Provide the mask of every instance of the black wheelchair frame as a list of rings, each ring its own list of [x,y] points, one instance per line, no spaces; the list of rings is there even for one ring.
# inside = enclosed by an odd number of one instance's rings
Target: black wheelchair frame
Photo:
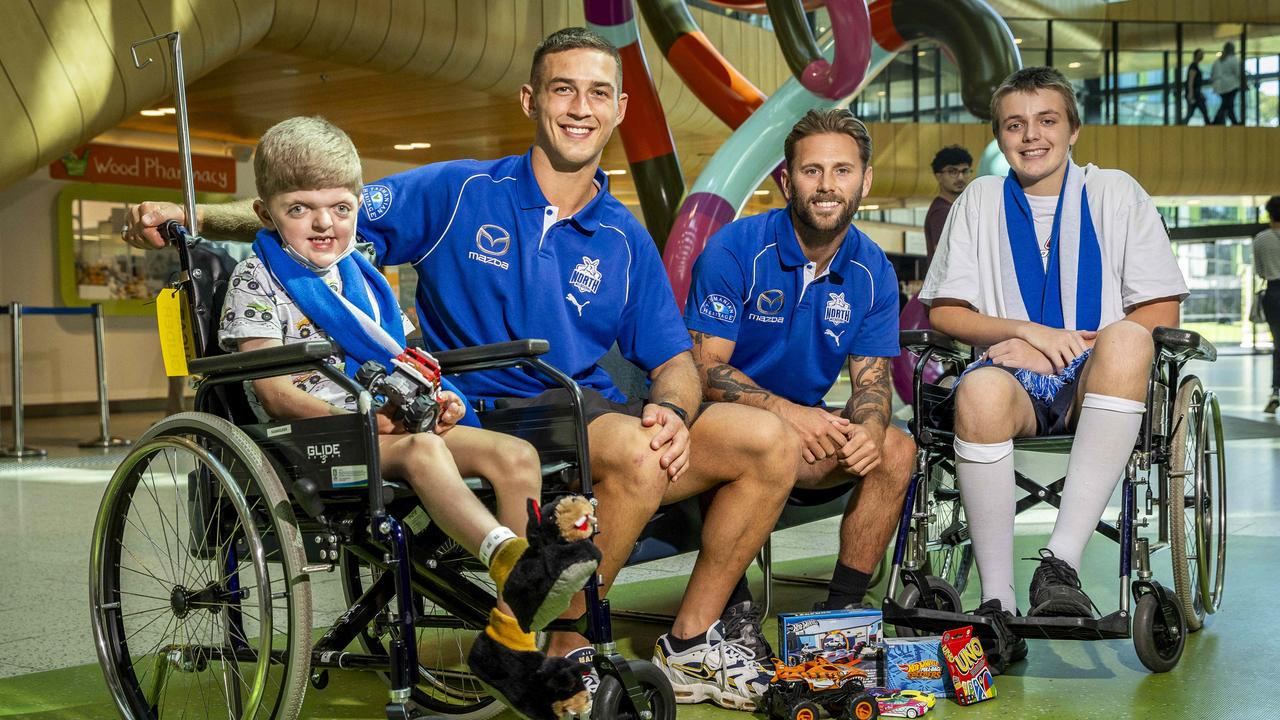
[[[1121,513],[1116,524],[1099,521],[1096,531],[1119,544],[1120,608],[1100,618],[1018,617],[1008,623],[1013,633],[1026,638],[1095,640],[1133,638],[1139,659],[1155,673],[1172,669],[1180,659],[1187,631],[1195,631],[1222,603],[1226,555],[1225,461],[1218,399],[1193,375],[1181,376],[1188,360],[1216,360],[1216,348],[1193,331],[1163,327],[1154,330],[1155,355],[1147,391],[1147,408],[1134,451],[1123,476]],[[917,631],[939,632],[972,624],[978,636],[993,637],[995,631],[986,618],[962,613],[959,597],[972,562],[967,527],[962,525],[959,492],[938,482],[939,474],[954,473],[950,418],[933,418],[932,408],[950,392],[950,388],[924,383],[924,368],[937,358],[952,376],[961,372],[971,359],[971,352],[935,330],[903,331],[900,344],[920,356],[915,366],[912,429],[918,445],[917,469],[907,490],[894,547],[890,580],[884,603],[884,619],[909,636]],[[1015,515],[1043,503],[1059,508],[1065,477],[1044,485],[1015,472],[1016,486],[1028,494],[1017,501]],[[1069,451],[1071,435],[1015,440],[1015,449],[1048,452]],[[1167,588],[1153,578],[1151,553],[1169,548],[1173,563],[1174,589]],[[1154,542],[1140,533],[1158,512]],[[930,526],[943,515],[947,526],[931,533]],[[1178,387],[1175,402],[1169,403],[1169,388]],[[1139,488],[1145,488],[1142,510],[1138,508]],[[932,567],[940,558],[947,567]]]
[[[368,391],[327,362],[334,349],[327,340],[219,356],[211,329],[221,304],[212,261],[195,257],[200,240],[172,222],[161,230],[179,252],[196,357],[188,366],[197,380],[196,411],[166,418],[146,432],[109,482],[96,522],[91,560],[90,599],[94,639],[108,686],[122,717],[157,718],[202,711],[226,718],[296,717],[308,682],[323,689],[331,669],[378,671],[390,685],[387,718],[415,718],[423,712],[480,720],[502,709],[464,669],[468,635],[485,627],[496,597],[483,567],[428,521],[411,490],[380,477],[374,401]],[[588,611],[581,619],[555,621],[547,630],[576,630],[594,642],[599,683],[592,717],[672,720],[676,711],[670,683],[651,662],[623,659],[614,643],[608,601],[600,597],[597,577],[585,587]],[[580,390],[572,379],[538,357],[550,348],[545,340],[524,340],[436,353],[445,374],[521,366],[541,373],[569,392],[574,430],[572,461],[543,466],[544,476],[579,478],[581,495],[592,496],[587,433]],[[356,397],[357,414],[258,426],[244,411],[241,382],[304,371],[320,373]],[[349,607],[312,645],[310,575],[337,569]],[[433,664],[420,657],[419,629],[448,635]],[[135,657],[128,645],[167,617],[158,641]],[[174,673],[200,675],[221,673],[208,684],[172,683]],[[170,689],[185,684],[186,696],[171,708]],[[160,521],[154,535],[146,524],[153,504]],[[347,650],[357,640],[366,652]],[[132,592],[134,576],[143,592]]]

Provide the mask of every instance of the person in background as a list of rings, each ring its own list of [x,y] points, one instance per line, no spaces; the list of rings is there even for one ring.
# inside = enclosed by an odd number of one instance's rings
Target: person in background
[[[1192,64],[1188,67],[1184,92],[1188,107],[1186,116],[1183,123],[1188,125],[1196,109],[1200,111],[1206,125],[1211,124],[1206,105],[1203,90],[1204,80],[1203,73],[1199,65],[1204,56],[1203,48],[1196,48],[1193,54]]]
[[[1222,101],[1213,120],[1214,125],[1223,125],[1228,117],[1233,125],[1239,125],[1240,121],[1235,114],[1236,98],[1241,86],[1241,72],[1240,59],[1236,54],[1233,42],[1225,42],[1221,55],[1213,64],[1210,78],[1214,91],[1221,97]]]
[[[1265,206],[1270,218],[1269,226],[1253,238],[1254,273],[1267,284],[1262,299],[1265,318],[1270,330],[1273,344],[1272,357],[1271,392],[1263,412],[1274,414],[1280,406],[1280,196],[1271,196]]]
[[[952,205],[973,178],[972,155],[963,147],[956,144],[939,149],[932,161],[932,170],[938,185],[938,194],[931,203],[927,212],[924,228],[927,252],[925,273],[932,260]]]

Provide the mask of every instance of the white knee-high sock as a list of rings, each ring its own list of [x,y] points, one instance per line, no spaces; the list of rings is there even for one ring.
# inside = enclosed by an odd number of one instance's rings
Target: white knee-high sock
[[[1133,450],[1145,407],[1143,402],[1088,392],[1084,398],[1070,458],[1059,513],[1047,547],[1059,558],[1078,570],[1083,552],[1123,472]]]
[[[1004,610],[1016,613],[1017,604],[1014,589],[1013,560],[1014,487],[1013,441],[989,444],[968,443],[958,438],[954,442],[958,487],[964,507],[981,582],[982,600],[999,599]]]

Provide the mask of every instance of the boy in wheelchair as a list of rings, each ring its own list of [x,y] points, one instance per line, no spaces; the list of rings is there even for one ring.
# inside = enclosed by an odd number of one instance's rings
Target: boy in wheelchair
[[[563,658],[549,658],[535,649],[533,633],[557,617],[596,569],[600,555],[590,538],[596,528],[591,506],[581,497],[565,498],[536,514],[541,482],[537,452],[524,440],[459,424],[466,407],[456,393],[439,392],[440,413],[434,432],[407,433],[383,407],[378,416],[380,463],[385,475],[406,479],[439,527],[485,565],[501,594],[488,626],[473,645],[468,662],[476,676],[496,695],[523,716],[543,719],[586,710],[589,704],[580,665]],[[356,249],[356,214],[361,190],[361,165],[354,145],[343,131],[318,117],[296,117],[275,125],[262,136],[254,160],[258,197],[254,207],[264,227],[254,244],[254,254],[236,266],[222,311],[219,341],[229,351],[245,351],[328,337],[345,355],[329,359],[350,374],[370,359],[387,367],[404,349],[404,334],[412,329],[385,279]],[[316,372],[298,376],[253,380],[246,389],[261,419],[300,419],[355,411],[356,399]],[[498,519],[493,516],[463,481],[463,475],[481,475],[492,483],[498,499]],[[540,529],[532,543],[513,530],[526,528]]]
[[[1177,324],[1179,303],[1188,293],[1158,212],[1148,194],[1125,172],[1073,164],[1070,153],[1082,127],[1071,83],[1051,67],[1018,70],[997,89],[992,98],[992,129],[1011,170],[1007,178],[980,177],[957,199],[919,299],[929,305],[932,327],[981,351],[980,361],[969,367],[954,390],[956,472],[982,586],[982,603],[975,613],[989,618],[997,632],[996,647],[987,649],[997,670],[1026,656],[1026,643],[1007,630],[1007,618],[1018,612],[1012,560],[1015,510],[1013,438],[1075,433],[1059,514],[1030,585],[1030,616],[1092,617],[1094,607],[1077,577],[1082,554],[1128,462],[1140,430],[1153,357],[1152,329]]]

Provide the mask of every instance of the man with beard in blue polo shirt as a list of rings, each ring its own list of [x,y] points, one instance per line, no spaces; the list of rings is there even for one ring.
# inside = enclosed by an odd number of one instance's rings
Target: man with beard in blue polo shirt
[[[754,709],[772,674],[761,661],[729,636],[720,618],[734,585],[764,543],[791,488],[791,465],[799,446],[783,422],[766,412],[724,404],[699,413],[702,392],[672,291],[651,236],[608,191],[607,177],[599,168],[600,155],[626,110],[618,51],[600,36],[583,28],[567,28],[545,38],[534,53],[530,82],[521,89],[522,108],[536,124],[535,144],[527,154],[483,162],[465,160],[428,165],[365,186],[360,234],[374,244],[380,265],[412,263],[418,272],[417,308],[426,349],[438,350],[535,337],[552,341],[546,360],[572,376],[583,388],[586,399],[593,480],[601,533],[595,538],[604,558],[599,567],[606,590],[631,552],[638,535],[658,507],[710,491],[699,554],[670,632],[659,638],[655,660],[672,681],[679,702],[710,700],[733,709]],[[459,375],[457,385],[472,401],[491,400],[512,406],[567,402],[567,396],[535,373],[514,369]],[[628,402],[597,363],[615,342],[625,357],[649,373],[650,400]],[[138,246],[162,246],[154,229],[166,219],[184,220],[181,207],[145,202],[133,209],[125,239]],[[232,237],[247,223],[246,206],[198,206],[199,229]],[[547,652],[586,661],[592,651],[586,639],[573,633],[554,633]],[[585,611],[580,594],[568,613]]]
[[[812,110],[795,125],[785,142],[784,189],[788,207],[732,222],[711,238],[696,264],[685,316],[706,398],[768,409],[789,423],[804,443],[796,458],[797,492],[842,486],[861,479],[849,501],[841,524],[839,557],[825,599],[816,609],[836,609],[859,605],[894,530],[914,461],[915,443],[891,424],[890,359],[899,355],[897,278],[883,251],[850,222],[871,183],[871,140],[864,125],[846,110]],[[823,402],[847,362],[852,386],[851,398],[841,412],[828,411]]]

